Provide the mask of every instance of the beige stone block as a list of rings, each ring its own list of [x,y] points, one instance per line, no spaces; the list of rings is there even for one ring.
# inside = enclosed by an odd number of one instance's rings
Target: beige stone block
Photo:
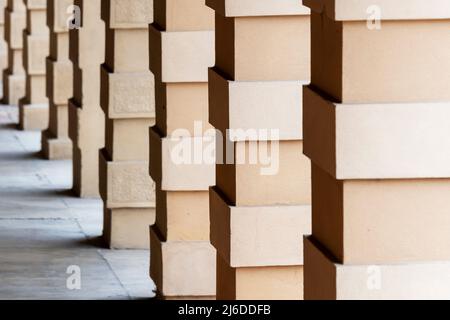
[[[149,249],[149,238],[148,227],[154,223],[155,215],[155,208],[122,208],[118,209],[104,209],[104,226],[103,237],[109,248],[114,249]]]
[[[56,33],[67,33],[69,29],[69,25],[68,23],[71,16],[68,10],[73,4],[73,0],[48,0],[47,3],[47,24],[51,32]]]
[[[448,165],[450,158],[450,139],[445,138],[450,136],[450,128],[448,124],[450,117],[449,103],[360,104],[341,104],[330,102],[310,88],[304,88],[304,126],[305,154],[316,164],[338,179],[438,178],[450,177],[450,169]]]
[[[101,113],[104,118],[104,113],[100,106],[100,71],[99,73],[100,62],[96,67],[80,69],[77,65],[73,64],[73,94],[72,99],[83,108],[90,107]]]
[[[450,179],[380,180],[336,180],[324,171],[313,165],[312,175],[313,179],[313,236],[329,250],[338,261],[346,264],[399,263],[438,260],[450,260],[450,248],[438,244],[450,242],[450,218],[448,214],[450,210],[450,202],[447,197],[450,190]]]
[[[103,112],[96,112],[90,108],[81,108],[72,98],[69,102],[69,136],[72,140],[74,145],[73,156],[73,189],[78,196],[85,198],[99,197],[99,150],[104,147],[104,116]]]
[[[24,67],[28,75],[45,75],[46,71],[46,58],[48,54],[49,46],[48,39],[48,35],[40,36],[42,35],[31,35],[24,31]]]
[[[450,80],[450,45],[447,45],[447,31],[450,26],[450,19],[440,20],[426,20],[382,21],[380,30],[374,30],[367,27],[367,21],[333,21],[323,14],[313,13],[311,17],[312,33],[312,59],[311,63],[312,73],[311,81],[314,86],[331,97],[337,102],[348,103],[392,103],[415,102],[438,102],[450,100],[450,92],[447,87]],[[437,79],[436,74],[440,75]]]
[[[402,0],[398,1],[382,0],[360,0],[356,1],[350,0],[303,0],[303,4],[316,12],[325,12],[331,18],[335,20],[358,21],[366,21],[368,16],[367,9],[373,6],[377,6],[382,12],[380,19],[385,20],[413,20],[436,19],[441,19],[450,18],[450,4],[445,0],[433,0],[429,1],[415,0]],[[407,11],[405,8],[407,5]]]
[[[72,158],[72,144],[71,140],[67,137],[56,137],[48,130],[42,132],[42,149],[41,151],[44,158],[50,160],[63,160]]]
[[[98,149],[90,148],[85,148],[81,149],[75,146],[74,145],[72,158],[73,164],[72,168],[73,180],[73,192],[78,196],[82,198],[97,198],[100,196],[99,189],[99,164]]]
[[[6,8],[5,15],[5,39],[9,45],[11,49],[23,49],[23,41],[22,36],[23,30],[26,25],[26,15],[25,11],[12,11]]]
[[[63,33],[50,33],[49,40],[49,55],[48,57],[52,60],[60,62],[69,62],[69,58],[68,54],[69,50],[69,35],[68,31]]]
[[[55,105],[50,100],[49,107],[49,129],[50,135],[56,138],[69,138],[68,131],[68,119],[69,121],[68,112],[68,105],[65,104],[61,105]]]
[[[7,0],[7,9],[14,11],[18,11],[23,12],[26,10],[25,2],[22,0]]]
[[[191,137],[161,137],[157,131],[152,128],[150,130],[150,149],[152,153],[150,160],[150,174],[155,181],[161,184],[162,191],[207,191],[209,187],[215,184],[215,136]]]
[[[46,8],[47,4],[47,0],[24,0],[26,6],[28,10],[41,10]]]
[[[336,263],[312,237],[305,240],[305,265],[304,269],[305,277],[304,291],[306,300],[437,300],[448,300],[450,296],[450,280],[448,276],[450,265],[449,261],[442,261],[421,263],[365,265],[344,265]]]
[[[215,250],[208,241],[162,241],[156,229],[153,226],[150,230],[151,259],[150,272],[151,276],[157,287],[158,295],[165,297],[208,297],[215,296],[216,288],[216,271]]]
[[[145,71],[137,73],[109,73],[105,67],[101,68],[101,81],[102,85],[101,92],[101,105],[105,113],[109,119],[147,118],[155,118],[154,78],[150,71]]]
[[[136,160],[134,161],[120,161],[114,162],[109,159],[107,153],[106,155],[103,149],[100,153],[99,169],[100,181],[100,193],[106,207],[110,209],[115,208],[142,208],[155,207],[155,185],[148,174],[148,162]]]
[[[45,74],[43,75],[29,75],[26,77],[25,94],[26,100],[31,104],[48,104],[48,99],[46,96],[46,78]]]
[[[25,74],[24,68],[23,65],[23,51],[20,49],[14,49],[8,48],[8,69],[12,74],[16,75],[20,75]]]
[[[208,68],[214,66],[214,49],[215,45],[214,38],[214,31],[194,31],[172,32],[166,32],[156,29],[155,25],[151,25],[149,29],[150,53],[150,67],[156,78],[163,82],[208,82]]]
[[[21,74],[16,75],[10,74],[6,71],[4,74],[4,79],[7,81],[4,81],[4,102],[10,105],[18,105],[20,99],[24,96],[25,92],[25,75]]]
[[[21,98],[19,105],[19,126],[21,130],[29,131],[33,130],[37,130],[41,131],[47,129],[48,125],[49,115],[48,104],[26,104],[25,100]]]
[[[161,239],[165,241],[209,241],[210,237],[209,210],[209,196],[208,191],[164,191],[158,186],[156,189],[156,228],[160,231]]]
[[[220,15],[216,15],[216,68],[222,72],[228,79],[236,81],[285,81],[306,80],[310,79],[310,17],[304,15],[256,17],[226,18]]]
[[[155,85],[156,87],[156,126],[163,136],[201,136],[208,133],[212,127],[208,120],[208,83],[204,82],[180,83],[162,83],[157,81]]]
[[[69,30],[70,45],[69,56],[73,64],[84,70],[94,68],[98,74],[98,66],[104,62],[105,54],[105,23],[101,19],[101,4],[102,0],[75,0],[75,5],[82,6],[82,27]]]
[[[65,62],[55,61],[47,58],[46,68],[47,78],[47,97],[55,104],[67,104],[72,95],[73,91],[73,78],[72,65],[69,61]]]
[[[231,81],[225,78],[213,69],[209,70],[209,115],[210,123],[224,134],[229,130],[240,131],[273,132],[277,135],[268,135],[266,139],[281,140],[302,140],[303,136],[302,111],[303,100],[302,95],[302,86],[307,82],[295,81]],[[247,135],[243,137],[230,136],[231,141],[240,141],[244,139],[255,140],[261,140],[262,137],[256,134],[253,138]]]
[[[310,160],[301,154],[303,145],[302,141],[270,141],[268,142],[239,142],[223,145],[224,151],[234,156],[223,160],[218,156],[216,161],[225,163],[217,166],[216,174],[217,186],[229,201],[231,205],[242,206],[296,205],[307,205],[311,203],[310,188]]]
[[[193,31],[214,30],[214,12],[206,6],[204,0],[160,0],[158,1],[154,1],[154,21],[163,31]]]
[[[145,119],[116,119],[114,120],[106,119],[105,126],[105,148],[112,161],[124,161],[143,160],[148,161],[149,157],[149,140],[148,133],[149,127],[154,124],[154,119]]]
[[[295,266],[303,264],[303,236],[311,234],[311,207],[298,205],[284,206],[248,206],[238,207],[229,205],[216,188],[210,188],[210,197],[211,242],[228,265],[234,268],[239,267]]]
[[[153,22],[153,0],[111,0],[109,1],[102,1],[102,18],[106,23],[108,28],[115,29],[129,29],[146,28],[149,24]]]
[[[309,8],[299,4],[299,1],[295,0],[248,0],[244,1],[240,0],[206,0],[207,5],[215,10],[215,12],[227,17],[261,16],[272,16],[295,15],[306,15],[310,13]]]
[[[287,266],[240,268],[232,268],[217,254],[217,300],[299,300],[303,299],[303,266]]]
[[[147,26],[145,29],[110,29],[106,28],[105,64],[110,72],[116,73],[127,72],[141,72],[149,70],[149,34]]]
[[[27,22],[26,27],[27,31],[31,34],[45,34],[48,36],[49,31],[46,24],[47,20],[46,10],[47,2],[46,0],[38,0],[31,5],[27,4]],[[31,1],[26,1],[29,2]]]

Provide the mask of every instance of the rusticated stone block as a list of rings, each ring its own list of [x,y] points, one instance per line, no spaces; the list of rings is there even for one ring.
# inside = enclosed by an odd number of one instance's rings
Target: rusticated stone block
[[[27,57],[24,61],[24,66],[27,74],[32,75],[41,75],[45,74],[46,70],[46,57],[48,53],[48,36],[40,36],[28,35],[24,30],[24,57]]]
[[[148,162],[144,161],[129,161],[111,162],[102,151],[100,154],[100,193],[104,201],[107,208],[132,208],[155,207],[154,183],[148,175]]]
[[[152,1],[144,0],[111,0],[102,2],[102,17],[107,24],[107,27],[113,29],[131,29],[146,28],[153,20],[153,10]]]
[[[103,88],[101,96],[101,105],[109,119],[145,118],[155,118],[154,80],[153,76],[150,71],[137,73],[109,73],[103,66],[102,71],[102,80]]]
[[[150,231],[150,243],[152,255],[150,270],[151,276],[155,283],[158,289],[157,295],[165,297],[210,297],[215,296],[216,289],[215,272],[216,267],[215,258],[215,250],[208,241],[169,241],[165,242],[161,240],[158,230],[152,227]]]

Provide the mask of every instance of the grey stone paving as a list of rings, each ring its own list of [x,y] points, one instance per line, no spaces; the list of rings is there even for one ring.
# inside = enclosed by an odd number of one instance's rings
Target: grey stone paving
[[[23,132],[16,130],[17,108],[0,105],[0,299],[147,299],[153,297],[154,284],[148,277],[149,254],[148,250],[109,250],[103,247],[100,237],[102,229],[102,202],[98,199],[79,199],[71,196],[71,161],[49,161],[39,158],[40,140],[40,132]],[[70,266],[79,266],[81,289],[71,290],[67,288],[67,281],[73,278],[67,272]]]

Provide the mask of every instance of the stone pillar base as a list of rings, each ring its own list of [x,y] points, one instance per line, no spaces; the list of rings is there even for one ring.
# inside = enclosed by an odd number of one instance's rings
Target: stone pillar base
[[[25,88],[26,80],[25,75],[12,75],[5,71],[3,75],[4,82],[3,83],[4,92],[3,93],[3,103],[10,105],[18,105],[20,100],[25,94]]]
[[[154,224],[155,218],[155,208],[127,208],[107,209],[104,209],[104,225],[103,236],[107,246],[111,249],[149,249],[150,245],[149,235],[147,231],[150,225]]]
[[[440,261],[390,264],[343,264],[336,262],[327,249],[315,241],[313,237],[309,237],[305,242],[305,299],[310,300],[442,300],[447,300],[450,296],[450,279],[448,275],[450,271],[450,261]]]
[[[37,130],[41,131],[46,129],[48,127],[49,113],[48,104],[27,104],[24,98],[19,101],[19,126],[20,130]]]
[[[43,131],[42,136],[42,154],[45,159],[52,160],[62,160],[71,159],[72,155],[72,141],[68,138],[55,138],[47,131]]]
[[[303,295],[303,266],[281,266],[232,268],[218,253],[217,258],[217,300],[303,300]]]
[[[164,241],[162,236],[157,228],[154,226],[150,228],[150,242],[151,246],[150,250],[152,256],[150,269],[151,277],[154,281],[158,289],[157,296],[163,299],[169,300],[194,298],[203,300],[208,299],[214,299],[216,288],[215,282],[216,265],[215,261],[216,251],[209,241]]]

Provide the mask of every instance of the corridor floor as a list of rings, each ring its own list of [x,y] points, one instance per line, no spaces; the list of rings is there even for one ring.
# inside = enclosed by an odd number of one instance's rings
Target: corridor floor
[[[0,299],[144,299],[152,297],[154,285],[148,276],[149,254],[148,250],[109,250],[103,247],[100,236],[102,229],[102,202],[98,200],[77,199],[71,195],[71,161],[48,161],[40,158],[38,152],[40,148],[40,132],[23,132],[15,129],[18,108],[0,105]]]

